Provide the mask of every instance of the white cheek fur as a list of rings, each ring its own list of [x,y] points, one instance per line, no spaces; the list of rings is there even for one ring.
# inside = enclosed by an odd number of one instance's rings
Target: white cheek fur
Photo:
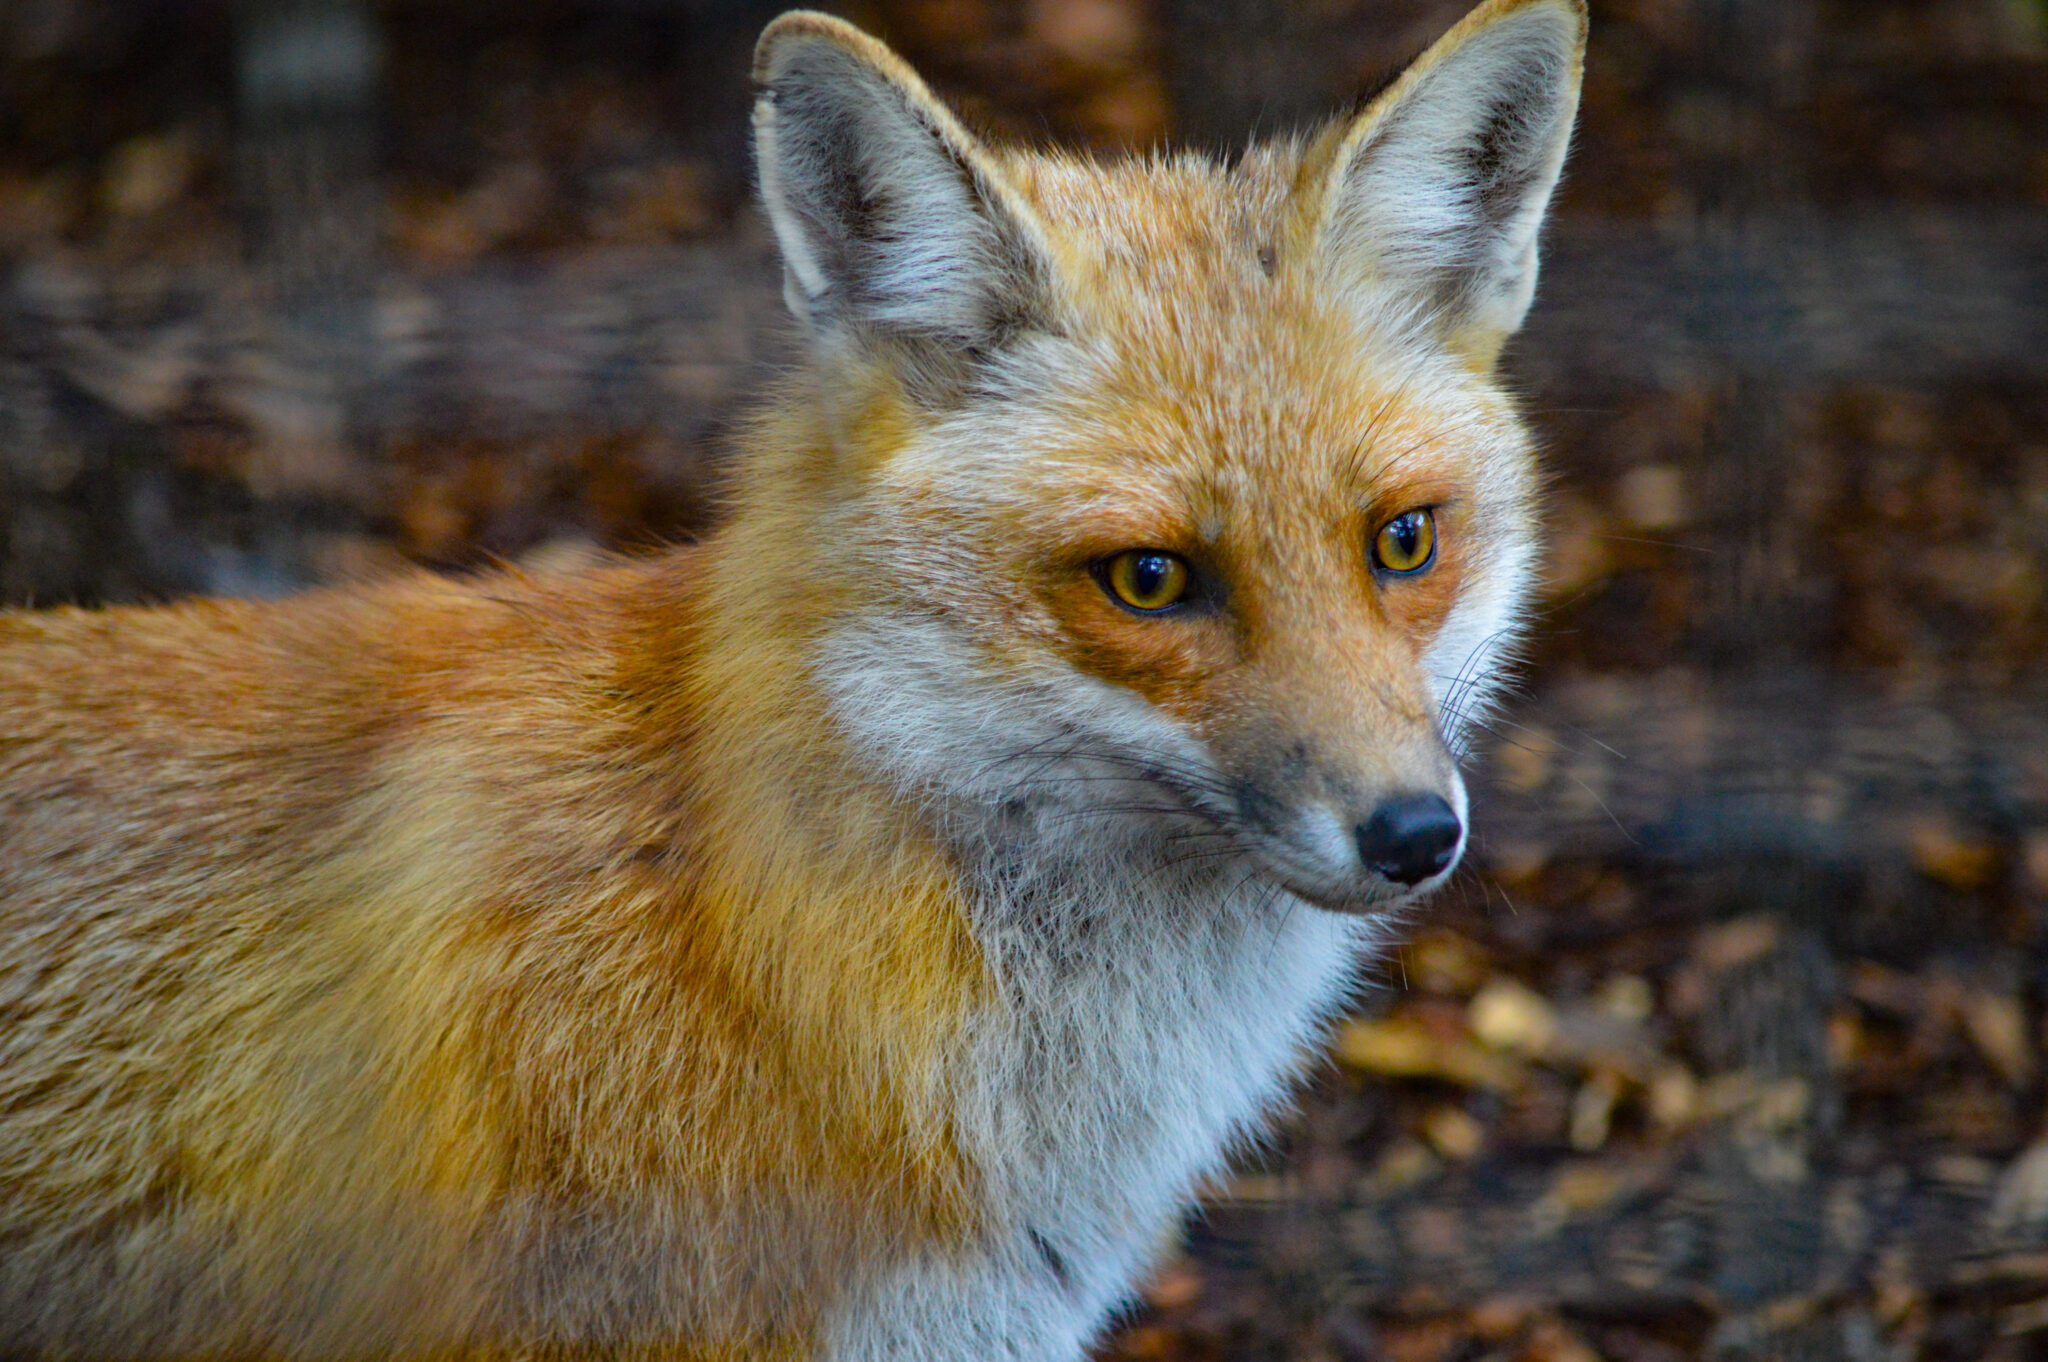
[[[1513,662],[1522,636],[1525,599],[1534,576],[1535,546],[1525,534],[1500,542],[1475,569],[1421,661],[1438,708],[1438,727],[1448,747],[1462,762],[1468,755],[1473,730],[1490,722],[1508,681],[1507,670]],[[1462,782],[1459,813],[1464,817]]]
[[[1202,1180],[1219,1172],[1232,1148],[1256,1137],[1320,1042],[1379,932],[1374,922],[1322,912],[1214,860],[1174,858],[1171,839],[1136,836],[1129,820],[1088,816],[1102,785],[1057,779],[1091,750],[1150,753],[1185,764],[1209,762],[1200,746],[1135,696],[1060,666],[997,681],[965,642],[938,620],[894,617],[829,634],[817,659],[837,716],[860,751],[926,801],[954,842],[996,995],[948,1077],[964,1146],[980,1177],[985,1240],[966,1257],[921,1260],[869,1288],[831,1323],[832,1358],[1042,1359],[1075,1356],[1161,1248]]]

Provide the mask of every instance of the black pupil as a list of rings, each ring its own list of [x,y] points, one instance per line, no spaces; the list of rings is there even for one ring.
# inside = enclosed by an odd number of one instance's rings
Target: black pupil
[[[1396,519],[1389,527],[1397,550],[1397,558],[1404,562],[1415,558],[1420,542],[1422,530],[1421,515],[1411,512]]]
[[[1140,555],[1134,565],[1132,577],[1134,589],[1141,599],[1150,599],[1159,593],[1168,580],[1171,572],[1171,564],[1167,556],[1156,554]]]

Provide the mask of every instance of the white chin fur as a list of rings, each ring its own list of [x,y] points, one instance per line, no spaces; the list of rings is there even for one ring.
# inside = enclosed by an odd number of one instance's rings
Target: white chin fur
[[[986,1236],[971,1254],[919,1260],[862,1290],[827,1326],[833,1358],[1033,1359],[1075,1357],[1169,1238],[1201,1181],[1220,1171],[1232,1149],[1258,1136],[1317,1047],[1382,928],[1373,920],[1316,911],[1231,855],[1178,855],[1176,847],[1203,849],[1201,819],[1088,816],[1088,802],[1129,804],[1136,782],[1060,779],[1094,749],[1207,772],[1207,753],[1137,697],[1071,671],[997,680],[968,643],[937,619],[902,616],[829,634],[816,661],[839,720],[864,756],[927,805],[961,861],[962,886],[995,993],[949,1076],[964,1150],[977,1166]]]

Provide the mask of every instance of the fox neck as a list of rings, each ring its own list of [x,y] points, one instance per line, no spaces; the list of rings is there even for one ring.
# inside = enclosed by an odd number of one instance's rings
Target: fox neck
[[[777,963],[779,1002],[826,1034],[869,1028],[867,1082],[908,1059],[929,1129],[964,1161],[981,1235],[1054,1244],[1082,1296],[1114,1293],[1192,1189],[1281,1096],[1324,1019],[1341,1003],[1371,928],[1304,906],[1256,879],[1199,825],[1159,827],[1128,815],[1133,799],[1100,769],[1054,770],[1075,705],[1137,706],[1131,695],[1011,677],[997,690],[966,644],[927,613],[880,596],[833,522],[851,495],[833,480],[848,454],[821,417],[801,409],[775,418],[739,489],[733,518],[710,546],[692,685],[703,783],[717,789],[718,898],[735,906],[731,931],[748,958]]]
[[[891,1091],[902,1100],[908,1121],[935,1142],[945,1140],[938,1088],[942,1060],[964,1018],[985,992],[984,967],[968,926],[955,867],[914,810],[854,758],[813,678],[813,640],[842,605],[808,510],[818,491],[771,484],[778,460],[764,458],[770,477],[752,474],[731,519],[688,564],[665,576],[676,605],[628,647],[627,690],[642,700],[647,744],[670,746],[686,825],[679,877],[701,930],[732,985],[777,1023],[804,1069],[843,1078],[849,1093]]]

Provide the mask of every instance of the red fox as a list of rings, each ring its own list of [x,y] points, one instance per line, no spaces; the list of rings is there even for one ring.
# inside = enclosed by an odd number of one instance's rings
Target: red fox
[[[1536,559],[1532,444],[1493,370],[1535,287],[1538,230],[1570,139],[1585,38],[1582,0],[1487,0],[1358,116],[1235,157],[1160,156],[1110,163],[984,146],[879,42],[818,13],[777,19],[756,54],[758,178],[809,354],[742,441],[726,525],[700,546],[549,575],[422,576],[274,602],[0,614],[0,1356],[374,1357],[652,1353],[679,1359],[1076,1359],[1141,1276],[1204,1180],[1271,1115],[1398,909],[1451,874],[1466,840],[1460,736],[1499,683]]]

